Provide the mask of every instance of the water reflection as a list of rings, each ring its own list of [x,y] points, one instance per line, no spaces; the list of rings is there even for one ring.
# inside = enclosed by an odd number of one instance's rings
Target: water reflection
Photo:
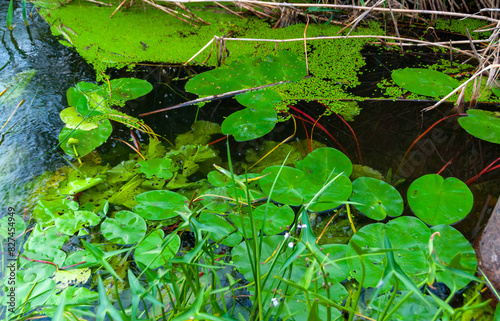
[[[37,72],[19,96],[3,103],[6,97],[0,97],[0,128],[3,126],[22,99],[27,100],[14,114],[7,124],[0,132],[0,136],[4,134],[3,141],[0,147],[0,202],[3,208],[14,206],[19,213],[25,205],[33,184],[27,184],[35,177],[48,170],[53,170],[64,163],[56,148],[58,142],[57,138],[63,124],[59,117],[59,112],[66,107],[65,91],[79,81],[91,81],[95,79],[92,68],[73,50],[62,45],[52,36],[49,26],[34,10],[28,26],[24,25],[20,6],[15,9],[13,22],[15,26],[13,30],[8,30],[4,24],[0,25],[0,92],[4,89],[7,81],[20,72],[33,69]],[[4,0],[0,4],[0,17],[5,17],[9,2]],[[0,217],[6,214],[1,212]]]

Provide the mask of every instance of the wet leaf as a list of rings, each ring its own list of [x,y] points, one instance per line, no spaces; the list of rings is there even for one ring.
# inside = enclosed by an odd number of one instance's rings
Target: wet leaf
[[[435,97],[441,97],[448,94],[460,85],[457,80],[443,73],[434,70],[421,68],[407,68],[398,70],[392,72],[392,78],[396,84],[411,92],[421,95]]]
[[[75,289],[80,286],[83,286],[91,276],[91,270],[87,268],[77,268],[79,269],[64,270],[60,270],[55,273],[53,279],[56,283],[56,287],[59,291],[67,288],[71,286]]]
[[[73,195],[88,189],[101,183],[104,180],[101,178],[97,178],[87,177],[87,178],[80,180],[73,180],[67,183],[66,187],[59,189],[59,193],[63,195]]]
[[[110,81],[111,91],[111,99],[118,100],[132,100],[145,95],[149,93],[153,88],[151,84],[145,80],[140,79],[136,78],[118,78]],[[108,90],[107,84],[103,84],[101,88]]]
[[[241,94],[240,94],[235,97],[238,102],[242,105],[249,108],[256,109],[263,109],[268,110],[272,109],[274,104],[281,102],[281,97],[276,91],[269,89],[262,89],[264,90],[251,91]]]
[[[258,181],[263,192],[277,202],[294,206],[302,205],[306,200],[307,191],[310,189],[310,183],[307,183],[304,172],[298,169],[285,166],[274,165],[267,168],[262,172],[262,175],[267,175]],[[275,179],[276,183],[272,190]]]
[[[67,235],[72,235],[81,230],[84,226],[94,226],[100,223],[100,217],[94,213],[90,211],[85,211],[79,210],[72,213],[66,214],[59,217],[55,219],[55,224],[59,232],[63,233]]]
[[[415,214],[426,223],[430,225],[447,224],[452,224],[464,218],[471,211],[473,203],[473,196],[466,184],[456,178],[451,177],[444,180],[441,176],[434,174],[429,174],[419,178],[412,183],[408,190],[407,196],[410,207]]]
[[[134,257],[136,261],[152,269],[154,269],[166,264],[170,258],[175,257],[180,247],[180,237],[175,234],[171,234],[164,240],[164,232],[161,230],[154,230],[143,240],[137,245],[134,253]]]
[[[307,179],[316,184],[322,185],[329,179],[334,178],[337,174],[341,174],[347,177],[351,175],[353,168],[352,164],[348,157],[341,152],[333,148],[327,147],[318,148],[310,153],[301,161],[297,162],[297,168],[303,171]]]
[[[155,191],[150,191],[137,195],[135,199],[138,203],[134,208],[134,212],[146,219],[151,220],[165,220],[176,216],[182,213],[188,214],[192,213],[188,207],[189,200],[180,194],[170,191],[160,190]]]
[[[236,141],[242,142],[252,140],[263,136],[272,131],[276,124],[277,120],[277,113],[273,110],[254,110],[246,108],[230,115],[224,120],[221,127],[222,131],[225,135],[233,135]]]
[[[119,244],[133,244],[138,242],[146,235],[147,227],[146,223],[142,217],[130,211],[118,211],[113,218],[108,217],[101,225],[101,231],[104,237],[111,242]]]
[[[153,176],[164,179],[169,179],[173,177],[173,171],[174,167],[171,160],[168,158],[158,158],[156,159],[152,159],[140,161],[137,163],[139,167],[138,171],[145,174],[147,178],[151,179]]]
[[[200,224],[200,229],[210,233],[210,238],[216,242],[221,243],[228,246],[234,246],[240,243],[243,238],[241,234],[235,233],[237,229],[229,223],[222,217],[214,213],[202,213],[198,220]]]
[[[458,121],[462,128],[466,130],[470,134],[480,139],[490,142],[500,144],[500,115],[498,112],[494,112],[476,109],[469,109],[467,112],[468,116],[459,118]]]
[[[112,130],[112,126],[109,120],[101,120],[97,128],[87,131],[79,129],[72,129],[64,127],[59,135],[59,140],[61,148],[69,155],[73,157],[82,157],[88,154],[108,140]],[[69,145],[70,141],[68,140],[71,138],[78,143]],[[75,147],[77,154],[73,151]]]
[[[78,113],[75,107],[68,107],[60,112],[60,116],[61,120],[65,123],[67,128],[71,128],[72,129],[77,128],[81,130],[88,131],[96,128],[99,126],[96,124],[83,119],[85,118]]]
[[[353,182],[353,193],[350,199],[353,202],[360,203],[360,205],[356,204],[354,206],[362,213],[368,217],[377,220],[382,220],[389,216],[393,217],[402,215],[403,209],[403,199],[396,189],[383,181],[377,179],[366,177],[360,177]]]

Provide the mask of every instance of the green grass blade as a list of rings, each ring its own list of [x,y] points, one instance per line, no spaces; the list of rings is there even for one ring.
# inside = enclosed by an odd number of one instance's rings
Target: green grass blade
[[[13,0],[10,0],[8,9],[6,19],[6,24],[8,29],[11,30],[13,29],[12,25],[13,15]]]
[[[24,0],[22,2],[22,14],[25,25],[28,25],[28,20],[26,10],[26,1]]]

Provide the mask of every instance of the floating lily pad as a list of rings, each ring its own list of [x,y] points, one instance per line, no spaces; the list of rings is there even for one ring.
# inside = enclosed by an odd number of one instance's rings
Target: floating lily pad
[[[306,200],[307,191],[310,189],[310,183],[308,183],[305,177],[304,172],[298,169],[285,166],[281,167],[281,166],[276,165],[266,168],[262,173],[262,175],[266,175],[258,181],[263,192],[277,202],[289,205],[296,206],[303,204]],[[276,183],[273,189],[273,185],[276,180]]]
[[[205,213],[207,212],[201,214],[198,220],[200,224],[200,229],[205,231],[210,232],[210,238],[215,241],[231,247],[236,245],[240,243],[243,239],[242,235],[236,232],[236,228],[231,225],[230,223],[220,216],[214,213]]]
[[[223,122],[221,128],[222,132],[226,135],[233,135],[236,141],[243,142],[241,141],[246,141],[261,137],[272,131],[276,124],[277,120],[277,113],[273,110],[254,110],[246,108],[229,115]]]
[[[142,239],[145,235],[147,230],[147,225],[143,218],[133,212],[127,211],[120,211],[115,214],[114,218],[107,218],[101,225],[101,230],[104,237],[111,242],[119,244],[131,244],[136,243]]]
[[[260,231],[264,222],[264,234],[269,236],[281,233],[287,230],[287,226],[289,226],[293,223],[295,216],[294,212],[288,205],[281,206],[277,206],[271,203],[261,205],[254,210],[253,211],[253,221],[257,231]],[[249,215],[243,215],[243,223],[239,214],[236,213],[229,216],[231,220],[245,238],[252,238],[252,227]]]
[[[377,220],[383,220],[387,216],[395,217],[401,215],[403,211],[403,200],[399,192],[392,186],[380,180],[367,177],[360,177],[353,182],[353,193],[350,199],[353,202],[360,203],[360,205],[356,204],[354,206],[362,213],[368,217]]]
[[[83,226],[94,226],[98,224],[101,220],[99,216],[94,213],[90,211],[79,210],[72,213],[63,215],[55,219],[55,224],[59,232],[63,233],[67,235],[72,235],[74,234],[83,228]]]
[[[396,84],[411,92],[421,95],[435,97],[440,97],[445,96],[455,89],[460,85],[457,80],[443,73],[434,70],[421,68],[406,68],[398,70],[392,72],[392,78]]]
[[[93,122],[90,122],[83,119],[85,118],[78,113],[76,107],[68,107],[60,112],[60,117],[62,121],[66,124],[66,127],[73,129],[77,128],[81,130],[88,131],[94,129],[99,126]]]
[[[100,90],[100,86],[97,85],[97,84],[85,82],[80,82],[74,87],[70,87],[67,91],[67,97],[68,105],[74,107],[76,107],[77,102],[83,97],[84,97],[86,92],[96,91]]]
[[[132,100],[145,95],[149,93],[153,89],[152,85],[148,82],[144,80],[136,78],[121,78],[110,81],[111,91],[111,98],[115,100]],[[106,84],[100,86],[104,89],[108,89]]]
[[[483,140],[494,143],[500,144],[500,115],[498,112],[494,112],[476,109],[471,109],[467,111],[468,116],[459,118],[458,121],[462,128],[466,130],[470,134]]]
[[[264,90],[251,91],[241,94],[240,94],[235,97],[238,102],[244,106],[249,108],[256,109],[268,109],[266,110],[272,109],[274,104],[281,102],[281,97],[276,91],[269,89],[262,89]]]
[[[352,164],[348,157],[341,152],[333,148],[327,147],[323,147],[315,150],[310,153],[301,161],[297,163],[297,168],[301,169],[304,173],[305,177],[316,184],[324,184],[328,179],[332,179],[337,175],[341,173],[347,177],[351,175],[353,168]]]
[[[61,144],[61,148],[69,155],[73,157],[82,157],[88,154],[101,145],[108,139],[112,132],[112,126],[109,120],[103,120],[99,122],[98,128],[87,131],[79,129],[71,129],[64,126],[59,135],[59,141]],[[76,147],[77,154],[73,151]]]
[[[171,218],[183,213],[190,213],[188,206],[189,200],[180,194],[170,191],[160,190],[155,191],[150,191],[137,195],[135,199],[138,203],[134,208],[134,212],[146,219],[153,220],[163,220]]]
[[[447,224],[452,224],[462,219],[471,211],[473,204],[473,196],[467,185],[458,179],[452,177],[445,179],[438,175],[434,174],[429,174],[419,178],[412,183],[408,190],[407,196],[410,207],[415,214],[426,223],[430,225]]]
[[[323,185],[317,185],[307,181],[308,188],[305,193],[306,197],[306,202],[312,201],[312,200],[318,193],[318,197],[308,207],[308,211],[319,212],[334,209],[345,203],[351,195],[352,191],[352,184],[349,178],[343,175],[340,175],[321,192]]]
[[[439,260],[449,265],[458,254],[460,254],[460,261],[455,263],[449,267],[457,269],[458,268],[470,276],[474,276],[477,266],[477,261],[475,252],[469,241],[458,231],[454,228],[446,225],[439,225],[430,228],[431,233],[438,232],[441,234],[433,239],[434,249]],[[437,281],[445,283],[449,288],[453,288],[453,284],[455,283],[458,289],[465,287],[471,280],[467,277],[440,270],[436,274]]]
[[[180,247],[180,237],[176,234],[167,236],[169,239],[166,244],[162,244],[165,242],[163,230],[154,230],[143,240],[138,244],[135,250],[134,255],[136,261],[152,269],[154,269],[166,264],[168,260],[176,255]]]

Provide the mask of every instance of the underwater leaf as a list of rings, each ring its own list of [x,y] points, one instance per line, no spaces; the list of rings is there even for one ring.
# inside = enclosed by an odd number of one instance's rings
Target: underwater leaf
[[[103,178],[95,177],[96,178],[91,177],[87,177],[87,178],[79,180],[73,180],[67,183],[66,187],[62,188],[58,190],[61,195],[73,195],[88,189],[99,184],[103,181]]]
[[[472,193],[465,183],[456,178],[450,177],[446,179],[436,174],[429,174],[419,178],[412,183],[408,190],[407,196],[410,207],[415,214],[426,223],[430,225],[447,224],[452,224],[464,218],[471,211],[473,204],[473,197]]]
[[[58,270],[54,275],[53,279],[56,283],[56,287],[59,291],[67,288],[71,286],[76,289],[77,287],[82,286],[87,282],[91,275],[91,270],[87,268],[76,268],[78,269],[62,270]]]
[[[406,68],[398,70],[392,72],[392,78],[396,84],[411,92],[421,95],[435,97],[440,97],[445,96],[455,89],[460,85],[457,80],[443,73],[434,70],[422,68]]]
[[[150,179],[154,176],[158,178],[165,179],[169,179],[173,177],[173,172],[171,171],[173,167],[172,161],[168,158],[159,158],[155,159],[142,160],[137,163],[139,167],[138,172],[145,173],[146,177]]]
[[[242,105],[249,108],[256,109],[268,109],[266,110],[272,109],[274,104],[281,102],[281,96],[275,91],[271,89],[261,89],[263,90],[251,91],[234,96],[238,102]]]
[[[236,228],[234,227],[227,221],[222,217],[214,213],[203,212],[200,216],[198,220],[200,229],[205,231],[210,232],[210,238],[216,242],[232,247],[240,243],[243,239],[242,234],[236,233]]]
[[[498,112],[494,112],[476,109],[469,109],[467,112],[468,116],[459,118],[458,121],[461,127],[467,131],[470,134],[480,139],[490,142],[500,144],[500,115]]]
[[[356,204],[354,206],[362,213],[368,217],[377,220],[383,220],[387,216],[395,217],[401,215],[403,211],[403,200],[399,192],[392,186],[380,180],[367,177],[360,177],[353,182],[353,193],[350,199],[353,202],[360,203],[360,205]]]
[[[100,217],[94,213],[90,211],[83,211],[79,210],[72,213],[63,215],[55,219],[55,224],[59,232],[63,233],[67,235],[72,235],[83,228],[84,225],[96,226],[101,221]]]
[[[316,184],[323,185],[327,180],[335,177],[336,175],[341,174],[347,177],[351,175],[353,168],[352,164],[348,157],[341,152],[331,147],[324,147],[322,148],[318,148],[310,153],[301,161],[297,162],[297,168],[303,171],[307,179]]]
[[[161,230],[154,230],[144,239],[138,244],[135,250],[134,255],[136,261],[152,269],[154,269],[166,264],[169,259],[175,257],[180,247],[180,237],[176,234],[171,234],[164,240],[164,232]]]
[[[468,269],[463,271],[472,276],[474,276],[477,265],[477,261],[474,249],[469,242],[461,233],[451,226],[445,225],[438,225],[430,228],[430,233],[438,232],[441,234],[435,237],[433,242],[435,251],[438,259],[445,264],[450,263],[457,253],[461,253],[460,262],[461,266]],[[464,287],[472,280],[468,278],[453,274],[446,270],[442,271],[438,270],[436,274],[437,281],[445,283],[449,288],[453,288],[454,282],[459,290]]]
[[[242,142],[252,140],[263,136],[272,131],[276,124],[277,120],[277,114],[275,110],[254,110],[246,108],[230,115],[224,120],[221,126],[222,132],[226,135],[233,135],[236,141]]]
[[[306,192],[310,187],[310,183],[307,182],[303,171],[292,167],[275,165],[276,166],[270,166],[260,173],[265,176],[259,180],[260,187],[265,194],[271,197],[274,201],[285,204],[295,206],[301,205],[305,202]],[[275,179],[276,183],[272,191],[272,195],[270,195]]]
[[[118,78],[110,81],[111,91],[111,99],[116,100],[132,100],[145,95],[149,93],[153,88],[151,84],[145,80],[140,79],[136,78]],[[104,90],[109,90],[108,85],[105,84],[101,86]]]
[[[101,120],[97,129],[86,131],[79,129],[71,129],[64,126],[59,135],[59,141],[63,150],[69,155],[76,158],[85,156],[104,143],[109,137],[112,131],[112,126],[109,120]],[[76,150],[77,154],[75,154],[74,147]]]
[[[104,237],[111,242],[119,244],[133,244],[138,242],[145,236],[147,229],[146,223],[142,217],[130,211],[118,211],[113,218],[108,217],[101,225],[101,232]]]
[[[160,190],[155,191],[150,191],[137,195],[135,199],[138,203],[134,208],[134,212],[146,219],[151,220],[163,220],[174,217],[182,213],[190,214],[191,212],[189,208],[188,209],[189,200],[180,194],[170,191]]]
[[[88,131],[96,128],[99,126],[96,124],[83,119],[85,118],[78,113],[75,107],[68,107],[60,112],[60,116],[61,120],[65,123],[67,128],[71,128],[72,129],[77,128],[81,130]]]

